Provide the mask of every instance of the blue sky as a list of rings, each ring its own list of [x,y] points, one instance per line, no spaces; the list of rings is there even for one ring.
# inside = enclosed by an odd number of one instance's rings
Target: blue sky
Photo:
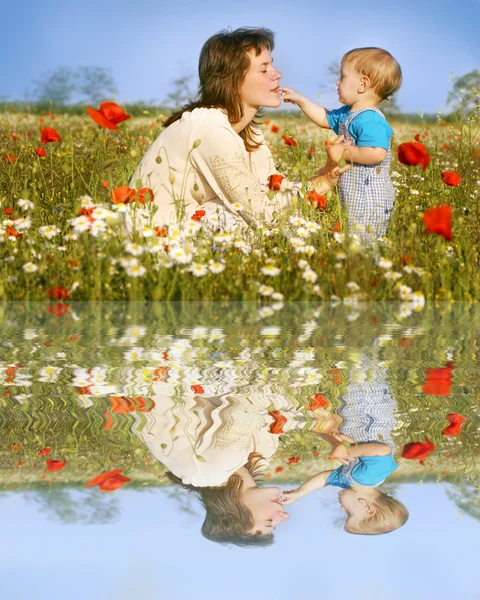
[[[399,484],[394,494],[410,509],[410,519],[404,527],[388,535],[367,537],[346,534],[332,523],[340,514],[335,489],[324,490],[320,500],[312,494],[289,508],[292,517],[277,529],[275,545],[266,549],[227,548],[207,541],[199,534],[204,511],[197,505],[198,517],[178,511],[178,502],[160,490],[140,493],[127,489],[114,492],[119,505],[117,523],[104,525],[62,525],[51,521],[20,493],[0,498],[2,521],[2,542],[0,546],[0,573],[3,597],[18,600],[85,600],[119,599],[174,600],[189,598],[216,600],[227,598],[237,600],[277,597],[300,598],[354,598],[358,600],[404,600],[408,598],[424,598],[473,600],[478,598],[478,522],[463,513],[459,518],[457,507],[448,500],[444,485]]]
[[[2,8],[4,59],[0,97],[22,99],[34,80],[61,65],[70,66],[86,65],[110,68],[119,88],[117,102],[163,100],[171,90],[172,80],[182,74],[196,73],[198,56],[202,45],[209,36],[226,27],[267,26],[276,33],[275,65],[284,73],[283,84],[292,86],[316,100],[322,84],[326,84],[326,67],[353,47],[378,46],[386,48],[397,58],[404,71],[404,83],[398,95],[400,107],[407,112],[428,112],[443,111],[450,86],[450,72],[458,76],[478,67],[480,56],[478,29],[480,6],[479,0],[411,0],[379,2],[346,0],[342,3],[280,0],[262,3],[255,0],[231,3],[220,0],[206,2],[151,0],[85,0],[75,3],[57,0],[46,3],[24,0],[20,2],[7,2]],[[322,102],[330,109],[338,104],[333,88],[330,93],[323,90]]]

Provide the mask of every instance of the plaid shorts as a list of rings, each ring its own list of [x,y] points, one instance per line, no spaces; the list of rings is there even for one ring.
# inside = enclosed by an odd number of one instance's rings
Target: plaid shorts
[[[354,230],[355,224],[365,227],[360,234],[365,241],[372,241],[385,236],[389,220],[392,213],[395,199],[395,192],[390,178],[391,150],[389,149],[385,160],[375,165],[366,165],[354,164],[352,168],[341,175],[338,184],[339,193],[342,204],[347,213],[349,229]],[[358,114],[367,110],[372,110],[384,116],[378,109],[372,107],[359,110],[351,114],[345,123],[339,123],[339,135],[345,135],[345,141],[351,141],[354,146],[355,142],[348,129],[351,122]]]

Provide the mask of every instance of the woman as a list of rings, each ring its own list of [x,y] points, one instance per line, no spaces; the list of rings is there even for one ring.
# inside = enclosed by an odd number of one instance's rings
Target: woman
[[[213,541],[243,545],[267,545],[272,543],[274,528],[289,517],[280,500],[279,487],[259,487],[257,482],[260,474],[278,448],[280,430],[275,434],[275,420],[271,414],[272,406],[283,414],[281,431],[305,426],[305,418],[300,414],[294,412],[291,402],[283,395],[274,391],[269,384],[234,385],[227,381],[217,383],[217,396],[196,395],[189,385],[160,382],[153,384],[153,407],[151,411],[135,416],[137,422],[133,430],[150,451],[169,471],[168,476],[171,481],[197,493],[206,510],[206,516],[202,528],[203,536]]]
[[[272,156],[261,131],[255,123],[255,117],[260,107],[276,108],[280,106],[279,84],[282,74],[274,67],[270,52],[274,46],[273,33],[267,29],[240,28],[232,32],[223,31],[209,38],[201,50],[199,62],[199,99],[171,116],[164,125],[165,129],[148,150],[131,178],[130,187],[150,187],[154,194],[156,209],[152,222],[153,226],[162,226],[170,220],[181,222],[185,217],[190,218],[200,206],[205,213],[205,218],[230,226],[236,223],[272,222],[281,212],[289,209],[295,185],[281,185],[286,190],[277,192],[273,198],[269,198],[267,185],[270,176],[277,173]],[[334,184],[343,170],[332,164],[328,164],[311,179],[319,184],[318,193],[325,192]],[[151,215],[146,210],[140,215],[139,224],[146,224]]]

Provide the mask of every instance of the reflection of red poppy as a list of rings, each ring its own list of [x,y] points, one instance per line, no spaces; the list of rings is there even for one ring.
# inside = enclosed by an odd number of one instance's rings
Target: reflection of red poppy
[[[450,171],[446,171],[441,173],[441,176],[442,180],[446,185],[451,186],[458,186],[461,182],[461,178],[457,173]]]
[[[400,163],[411,166],[420,165],[422,166],[422,170],[425,171],[430,162],[430,156],[425,145],[418,142],[406,142],[399,145],[397,150],[398,154],[398,159]]]
[[[202,385],[196,384],[191,386],[191,390],[192,390],[194,394],[201,395],[199,394],[204,394],[204,387],[203,389]]]
[[[428,209],[424,212],[423,221],[428,232],[434,233],[442,236],[448,240],[452,240],[453,236],[452,229],[452,215],[451,206],[447,205],[443,205]]]
[[[306,194],[307,201],[308,200],[313,207],[318,209],[323,211],[326,207],[327,203],[327,198],[322,195],[317,193],[318,192],[310,191]]]
[[[146,400],[142,397],[131,398],[127,397],[114,396],[110,397],[111,407],[112,411],[118,414],[127,414],[134,411],[145,412],[150,412],[155,405],[154,401],[149,398]]]
[[[423,465],[423,461],[437,448],[425,435],[425,443],[416,442],[405,444],[402,450],[401,454],[402,458],[413,460],[419,460]]]
[[[442,434],[446,436],[453,436],[457,435],[461,433],[461,427],[466,420],[464,416],[456,413],[446,414],[446,418],[450,424],[446,428],[442,430]]]
[[[283,175],[279,174],[272,174],[268,179],[268,186],[270,190],[274,190],[276,191],[280,190],[282,181],[283,181],[284,177]]]
[[[328,406],[328,401],[324,396],[323,394],[319,394],[310,396],[308,401],[308,405],[306,406],[306,410],[311,411]]]
[[[106,422],[103,428],[105,430],[109,430],[113,424],[113,419],[109,412],[104,412],[104,415],[106,419]]]
[[[106,480],[101,484],[100,483],[99,489],[104,492],[110,492],[115,490],[121,487],[126,483],[132,481],[131,479],[120,474],[114,475]]]
[[[55,129],[50,127],[46,127],[46,128],[41,129],[41,143],[50,143],[52,142],[61,141],[61,137]]]
[[[60,470],[63,469],[66,464],[66,461],[55,460],[51,459],[47,459],[46,462],[47,465],[46,470],[50,472],[55,472]]]
[[[131,118],[131,116],[125,113],[124,109],[116,103],[110,101],[106,101],[101,103],[98,110],[88,107],[86,108],[89,115],[95,123],[107,129],[114,130],[118,130],[118,124],[126,120]]]
[[[338,385],[342,385],[343,382],[342,377],[343,375],[340,369],[332,369],[328,371],[328,374],[332,375],[332,378],[334,382]]]
[[[287,418],[278,411],[270,411],[269,414],[274,420],[274,422],[270,424],[270,433],[275,434],[280,434],[284,433],[283,429],[283,425],[287,422]]]
[[[110,198],[111,201],[116,204],[125,204],[131,202],[135,202],[136,196],[136,190],[127,186],[117,186],[112,192]]]
[[[119,474],[124,470],[122,469],[115,469],[110,471],[102,473],[98,475],[89,481],[86,485],[86,487],[91,487],[93,486],[102,484],[110,478]]]
[[[455,368],[452,363],[447,363],[446,367],[435,369],[428,369],[425,371],[426,375],[426,379],[422,389],[424,394],[427,394],[441,396],[449,396],[451,388],[453,384],[453,378],[452,373]]]
[[[145,204],[147,200],[148,201],[154,201],[154,196],[153,192],[150,188],[146,187],[139,189],[137,198],[140,203]]]
[[[47,308],[48,312],[58,317],[60,317],[64,316],[69,312],[70,308],[71,307],[67,304],[63,303],[58,303],[56,304]]]

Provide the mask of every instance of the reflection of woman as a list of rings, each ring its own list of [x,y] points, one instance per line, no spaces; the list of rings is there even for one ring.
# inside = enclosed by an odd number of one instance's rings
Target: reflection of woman
[[[289,517],[279,499],[280,490],[275,487],[258,487],[257,481],[261,470],[277,450],[279,435],[270,433],[272,418],[268,413],[269,407],[274,406],[281,409],[287,420],[284,430],[293,424],[287,413],[290,403],[263,384],[261,392],[249,386],[244,395],[235,393],[209,398],[197,397],[190,389],[178,400],[174,400],[175,390],[173,385],[163,382],[155,384],[154,407],[151,412],[141,415],[148,421],[142,427],[140,418],[135,431],[154,456],[168,468],[172,481],[197,492],[206,510],[206,517],[201,531],[210,540],[241,545],[271,544],[274,527]]]
[[[230,32],[224,31],[212,36],[202,48],[199,63],[199,99],[171,116],[164,125],[165,129],[148,150],[133,175],[130,184],[134,188],[139,181],[154,192],[157,209],[152,224],[160,226],[172,219],[190,218],[200,206],[208,219],[216,219],[228,226],[238,222],[273,221],[277,213],[290,207],[293,191],[278,191],[271,200],[268,195],[267,183],[270,176],[277,173],[271,153],[254,119],[260,107],[280,107],[279,82],[282,75],[272,64],[273,34],[270,30],[245,28]],[[317,192],[324,193],[337,181],[340,172],[335,164],[328,164],[316,174]]]

